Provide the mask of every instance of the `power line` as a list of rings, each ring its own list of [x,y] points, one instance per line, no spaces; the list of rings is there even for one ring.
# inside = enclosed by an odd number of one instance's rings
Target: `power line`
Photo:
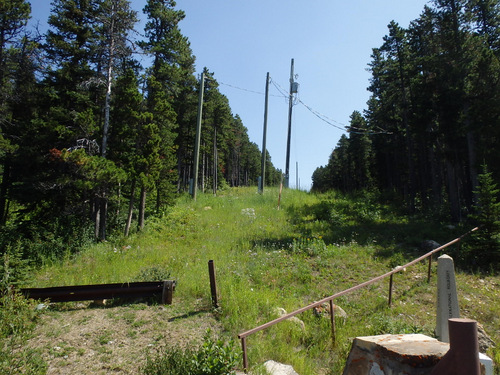
[[[332,119],[316,110],[310,106],[305,103],[296,95],[294,99],[293,105],[301,104],[319,119],[327,124],[344,132],[348,132],[356,134],[370,134],[374,135],[379,134],[393,134],[393,132],[388,131],[380,127],[376,127],[380,130],[377,131],[349,126],[337,121]],[[270,81],[280,94],[281,95],[269,95],[275,97],[281,97],[289,101],[289,95],[285,89],[276,82],[270,76]],[[263,93],[247,89],[224,83],[218,82],[221,84],[239,90],[257,94],[262,95],[266,95]]]
[[[229,84],[221,82],[218,81],[219,84],[233,88],[239,90],[243,91],[260,95],[265,95],[265,93],[256,91],[243,88]],[[271,95],[269,96],[280,97],[276,95],[275,95]]]

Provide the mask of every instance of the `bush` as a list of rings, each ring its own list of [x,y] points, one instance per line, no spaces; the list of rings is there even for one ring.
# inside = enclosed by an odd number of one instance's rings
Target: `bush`
[[[463,256],[464,263],[470,268],[477,269],[484,271],[498,271],[500,266],[500,204],[497,200],[500,191],[494,181],[491,173],[489,173],[486,166],[483,166],[483,173],[479,175],[479,185],[477,191],[475,191],[477,198],[475,205],[475,213],[471,217],[475,225],[479,226],[479,230],[475,231],[466,241],[465,252]]]
[[[37,315],[33,302],[14,292],[9,291],[3,294],[0,299],[0,374],[45,374],[47,367],[40,354],[36,351],[25,347],[26,342],[31,336],[34,329]]]
[[[205,334],[202,346],[196,350],[188,349],[182,350],[174,348],[168,348],[158,353],[157,358],[147,358],[146,366],[143,369],[143,373],[147,375],[230,375],[235,373],[234,369],[240,358],[240,354],[235,351],[233,340],[226,344],[220,339],[213,340],[209,329]]]
[[[169,280],[170,276],[170,272],[164,268],[159,266],[150,266],[152,267],[142,268],[136,277],[134,277],[134,281],[139,282],[156,281],[160,281]]]
[[[0,295],[2,295],[14,287],[14,288],[23,283],[27,278],[30,270],[28,261],[23,259],[22,258],[22,251],[19,245],[14,248],[9,246],[1,256],[0,259]]]

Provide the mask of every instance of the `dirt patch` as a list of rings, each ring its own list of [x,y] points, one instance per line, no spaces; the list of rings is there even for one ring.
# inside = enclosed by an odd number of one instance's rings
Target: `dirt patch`
[[[220,331],[220,326],[211,311],[196,303],[189,306],[176,300],[175,305],[165,306],[159,305],[133,304],[125,306],[97,307],[88,303],[54,305],[44,312],[37,327],[34,338],[29,341],[28,347],[41,349],[44,360],[48,363],[48,374],[137,374],[145,363],[148,353],[154,355],[158,349],[168,346],[189,346],[199,344],[208,328],[216,332]]]

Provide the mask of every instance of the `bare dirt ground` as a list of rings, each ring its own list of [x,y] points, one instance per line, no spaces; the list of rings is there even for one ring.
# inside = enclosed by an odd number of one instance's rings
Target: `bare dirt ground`
[[[29,342],[29,347],[41,349],[44,360],[48,363],[48,374],[137,374],[145,363],[148,355],[156,356],[157,351],[168,346],[182,346],[199,344],[208,328],[215,332],[219,330],[220,326],[211,311],[199,303],[189,306],[175,299],[173,305],[150,305],[142,303],[117,306],[98,306],[90,303],[52,304],[42,315],[33,338]]]

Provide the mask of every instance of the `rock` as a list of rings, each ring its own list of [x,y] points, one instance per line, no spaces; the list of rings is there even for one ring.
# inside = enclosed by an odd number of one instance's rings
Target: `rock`
[[[279,363],[275,361],[271,360],[264,362],[264,367],[266,371],[269,375],[298,375],[298,373],[294,370],[292,366]],[[238,375],[248,375],[243,372],[239,371],[236,371],[235,374]],[[251,372],[250,371],[250,375],[253,373]]]
[[[292,366],[279,363],[272,360],[270,360],[266,362],[265,361],[264,366],[267,372],[271,375],[298,375],[298,373],[294,370]]]
[[[483,326],[479,323],[477,323],[478,329],[478,335],[479,351],[482,353],[486,353],[489,348],[495,347],[495,343],[489,336],[485,331]]]
[[[300,319],[295,316],[288,318],[287,320],[295,324],[300,328],[302,332],[305,332],[305,323]],[[283,317],[281,316],[287,315],[287,313],[285,309],[279,307],[275,309],[275,314],[279,317]]]
[[[324,317],[329,318],[330,314],[330,304],[328,303],[324,303],[314,308],[313,309],[313,314],[318,317]],[[346,312],[339,306],[334,304],[333,306],[336,319],[337,318],[341,318],[345,324],[345,320],[346,321],[348,316]]]
[[[35,310],[39,311],[43,310],[48,309],[48,305],[47,305],[43,303],[39,304],[35,307]]]
[[[441,342],[433,338],[419,334],[411,334],[409,335],[386,335],[359,337],[355,338],[344,370],[343,375],[372,375],[395,374],[418,375],[426,375],[430,374],[432,369],[449,350],[449,344]]]
[[[441,246],[440,244],[433,240],[426,240],[422,242],[420,246],[422,250],[426,251],[424,252],[429,252]]]

